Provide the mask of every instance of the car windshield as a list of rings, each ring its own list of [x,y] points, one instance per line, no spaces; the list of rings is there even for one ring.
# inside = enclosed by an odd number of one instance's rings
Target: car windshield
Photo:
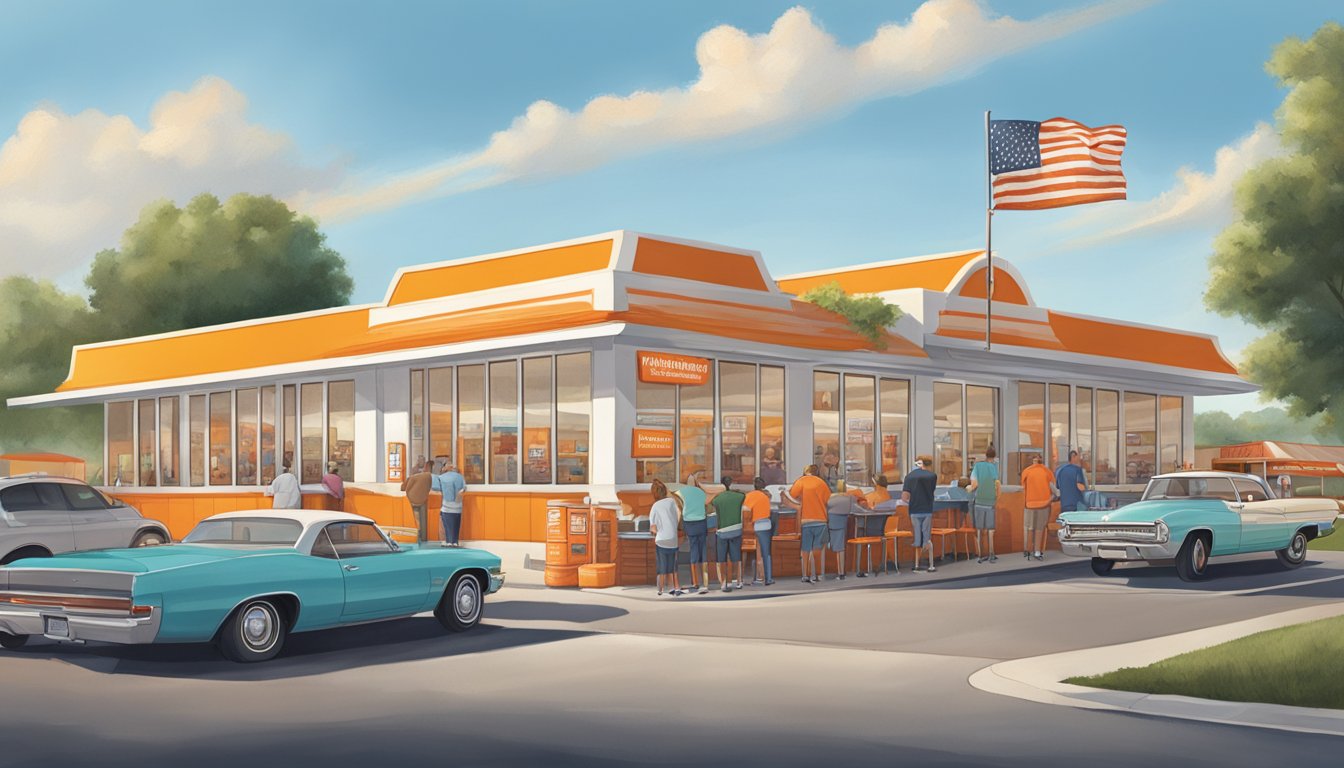
[[[223,519],[202,521],[183,539],[183,543],[285,546],[294,546],[302,532],[302,526],[296,521],[277,518],[252,517],[240,518]]]
[[[1172,477],[1166,478],[1158,477],[1150,481],[1143,495],[1143,500],[1177,499],[1194,498],[1236,501],[1235,491],[1230,479],[1218,477]]]

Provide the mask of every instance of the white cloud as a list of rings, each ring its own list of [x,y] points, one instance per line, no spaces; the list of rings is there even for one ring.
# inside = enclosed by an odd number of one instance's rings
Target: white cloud
[[[855,47],[843,46],[816,24],[808,11],[799,7],[785,12],[766,34],[753,35],[731,26],[722,25],[703,34],[696,45],[699,78],[689,86],[595,97],[575,113],[546,100],[535,102],[479,151],[392,178],[349,184],[337,192],[298,195],[293,202],[326,220],[349,218],[420,199],[456,193],[515,180],[571,173],[593,168],[619,158],[681,144],[710,140],[764,128],[786,128],[831,116],[869,100],[913,93],[965,76],[999,58],[1104,21],[1148,3],[1113,1],[1026,21],[992,16],[975,0],[928,0],[903,24],[885,24],[867,41]]]
[[[138,127],[131,118],[90,109],[71,116],[50,105],[36,109],[21,118],[15,131],[0,147],[0,275],[17,272],[47,277],[59,276],[85,264],[98,249],[116,246],[121,233],[134,222],[144,205],[164,197],[180,202],[207,190],[223,198],[239,191],[290,197],[306,190],[332,188],[342,175],[338,167],[314,168],[301,163],[289,137],[248,121],[246,98],[225,80],[209,77],[198,81],[188,92],[168,92],[153,107],[147,128]]]

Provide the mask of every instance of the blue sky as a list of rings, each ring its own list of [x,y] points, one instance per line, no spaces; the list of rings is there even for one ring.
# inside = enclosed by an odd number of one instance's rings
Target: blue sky
[[[670,104],[701,76],[697,42],[724,54],[740,39],[762,43],[793,3],[712,2],[305,3],[7,3],[0,33],[0,71],[25,73],[0,90],[0,224],[0,275],[33,269],[73,290],[96,249],[113,246],[142,203],[165,196],[181,202],[200,191],[272,193],[315,215],[356,278],[356,302],[380,300],[396,267],[536,244],[622,227],[760,249],[775,275],[984,245],[983,115],[1037,120],[1059,115],[1094,124],[1123,123],[1130,133],[1124,160],[1130,201],[1046,212],[1003,212],[995,218],[995,251],[1022,269],[1038,303],[1055,308],[1218,334],[1233,358],[1257,331],[1204,311],[1201,300],[1211,239],[1230,216],[1228,191],[1240,168],[1275,151],[1272,116],[1284,93],[1262,69],[1275,44],[1341,17],[1336,2],[1220,2],[1094,3],[934,0],[919,12],[944,14],[968,49],[964,62],[922,61],[910,40],[889,50],[904,61],[878,87],[845,81],[849,71],[806,56],[807,37],[778,37],[776,54],[808,62],[835,85],[771,94],[780,114],[754,123],[732,100],[754,100],[752,83],[729,82],[712,106],[730,111],[667,128],[697,103],[626,132],[542,145],[511,165],[486,147],[539,99],[575,114],[597,95],[671,92]],[[802,32],[829,35],[842,53],[870,40],[883,24],[910,25],[919,2],[807,3]],[[1047,31],[1035,36],[972,26],[1005,15]],[[1254,397],[1201,399],[1200,409],[1258,407]],[[442,170],[450,178],[414,195],[396,191]],[[701,39],[721,24],[743,33]]]

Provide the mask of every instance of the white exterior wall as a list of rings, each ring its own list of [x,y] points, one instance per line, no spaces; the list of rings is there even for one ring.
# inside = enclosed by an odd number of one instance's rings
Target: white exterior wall
[[[592,351],[592,414],[589,453],[589,472],[590,494],[595,501],[616,502],[616,485],[634,483],[634,462],[630,455],[630,439],[634,421],[634,376],[635,354],[633,348],[599,340]]]
[[[374,482],[387,482],[387,465],[386,444],[394,442],[404,444],[406,453],[403,457],[403,470],[409,474],[409,463],[415,459],[411,456],[410,423],[410,368],[402,366],[379,369],[377,373],[379,410],[383,413],[379,423],[381,434],[374,448],[377,452],[377,470]]]

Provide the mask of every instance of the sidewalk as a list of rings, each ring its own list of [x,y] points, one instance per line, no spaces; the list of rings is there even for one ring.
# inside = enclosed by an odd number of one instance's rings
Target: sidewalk
[[[1106,690],[1058,682],[1071,677],[1101,674],[1125,667],[1142,667],[1180,654],[1216,645],[1263,631],[1344,614],[1344,602],[1328,603],[1214,627],[1131,643],[1001,662],[976,672],[969,679],[970,684],[979,690],[1041,703],[1090,709],[1117,710],[1140,714],[1291,731],[1344,736],[1344,710],[1297,707],[1269,704],[1219,701],[1189,697]]]

